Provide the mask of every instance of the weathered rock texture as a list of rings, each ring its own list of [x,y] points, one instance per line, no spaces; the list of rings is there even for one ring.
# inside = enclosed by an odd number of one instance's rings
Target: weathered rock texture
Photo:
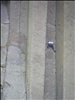
[[[67,100],[71,99],[69,100],[74,100],[75,98],[74,99],[75,91],[74,93],[75,84],[74,79],[75,81],[74,74],[75,70],[74,69],[75,65],[74,64],[74,33],[75,35],[74,28],[74,15],[75,17],[74,12],[74,1],[58,1],[56,4],[56,12],[57,10],[56,15],[56,91],[57,95],[56,93],[57,100]]]
[[[7,61],[6,63],[7,53],[7,44],[8,40],[9,28],[9,24],[8,13],[7,6],[3,3],[1,3],[1,95],[3,95],[4,82],[6,69],[6,65]]]
[[[27,71],[26,69],[27,73],[27,100],[43,100],[44,92],[44,81],[45,65],[45,42],[46,30],[46,26],[47,10],[47,1],[30,1],[29,4],[29,23],[28,38],[28,50],[27,54],[28,52],[27,59]]]
[[[75,9],[74,11],[74,99],[75,97]],[[75,8],[75,0],[74,2],[74,10]]]
[[[55,77],[56,79],[55,71],[56,73],[55,60],[55,53],[51,48],[47,48],[47,44],[45,48],[45,78],[44,93],[44,100],[55,100],[56,96],[56,80]],[[48,3],[47,8],[47,17],[46,32],[46,44],[49,40],[50,41],[54,42],[54,50],[55,48],[55,21],[56,7],[56,2],[54,1],[55,2],[51,1],[46,2]]]
[[[1,88],[2,100],[75,100],[75,48],[75,1],[25,1],[21,0],[23,1],[2,1],[1,4]],[[56,52],[54,52],[51,48],[47,48],[46,44],[49,40],[53,42],[54,42],[54,46],[56,50]]]
[[[64,49],[63,60],[64,64],[63,71],[63,99],[75,99],[74,96],[75,93],[74,92],[75,83],[74,82],[74,72],[75,74],[74,70],[74,66],[75,68],[74,63],[74,9],[75,11],[74,6],[74,1],[69,1],[71,2],[65,1],[64,4]]]
[[[56,4],[56,56],[55,54],[56,58],[56,99],[58,100],[62,100],[63,98],[63,49],[64,35],[64,2],[62,1],[57,1]]]
[[[3,95],[2,99],[5,100],[19,100],[17,99],[22,100],[26,100],[26,87],[24,86],[26,86],[25,82],[26,84],[25,77],[25,68],[26,64],[25,61],[26,53],[25,55],[26,50],[27,32],[27,13],[28,1],[10,1],[10,10],[9,14],[10,20],[9,33],[8,40],[7,59],[6,67],[5,78],[4,82]],[[3,46],[7,43],[7,39],[6,41],[8,27],[7,27],[4,29],[5,26],[2,25],[2,32],[4,41],[3,39],[2,42],[2,46]],[[5,58],[6,52],[3,48],[2,51],[2,65],[4,61],[5,63]],[[5,33],[6,31],[6,35]]]

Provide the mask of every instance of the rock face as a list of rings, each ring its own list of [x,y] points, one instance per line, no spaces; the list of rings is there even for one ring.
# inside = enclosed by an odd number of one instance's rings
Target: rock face
[[[45,40],[46,30],[46,26],[47,10],[47,1],[43,2],[44,1],[30,1],[29,6],[30,10],[29,8],[29,24],[28,39],[28,50],[27,54],[28,52],[27,57],[27,71],[26,69],[27,73],[27,96],[28,100],[43,100],[44,92],[44,80],[45,64]]]
[[[23,1],[2,1],[1,4],[1,94],[2,100],[70,100],[68,99],[73,100],[75,99],[75,93],[74,95],[75,87],[75,73],[74,75],[75,69],[75,18],[75,1],[25,1],[21,0]],[[47,48],[46,42],[51,41],[54,43],[54,47],[56,51],[55,53],[51,48]]]
[[[75,33],[74,26],[75,26],[74,19],[75,15],[74,10],[74,5],[75,7],[74,3],[75,1],[68,2],[68,1],[63,2],[62,0],[62,2],[58,1],[56,4],[56,10],[57,8],[56,17],[56,51],[57,49],[56,56],[56,70],[57,68],[56,73],[57,71],[56,76],[56,89],[57,95],[56,93],[57,99],[57,100],[61,100],[59,99],[66,100],[74,100],[75,98],[74,99],[75,95],[75,79],[74,74],[75,76],[74,72],[75,74],[75,68],[74,61],[75,63],[74,56],[74,47],[75,49],[74,45],[75,43],[74,39],[75,41],[74,37]]]
[[[9,34],[9,19],[8,19],[8,12],[7,12],[7,8],[5,4],[1,4],[1,95],[3,95],[3,89],[4,89],[4,79],[5,79],[6,65],[7,62],[6,62],[6,59],[7,59],[7,42],[8,42],[8,34]],[[1,96],[2,97],[2,96]]]
[[[6,61],[7,51],[7,47],[3,48],[1,48],[1,66],[5,66],[4,67],[6,66]]]
[[[14,46],[9,46],[8,49],[8,54],[7,61],[7,65],[11,64],[14,65],[20,65],[21,63],[21,61],[20,56],[21,52],[19,48]],[[13,53],[13,51],[14,51],[14,52]],[[12,56],[12,54],[13,54],[13,55]]]
[[[8,37],[9,28],[9,24],[5,24],[1,23],[1,46],[4,47],[6,46]]]
[[[55,87],[56,83],[55,78],[56,77],[55,72],[56,72],[55,59],[55,53],[51,48],[47,48],[47,44],[46,46],[45,53],[45,78],[44,93],[44,100],[55,100],[56,96],[56,85]],[[55,21],[56,7],[56,2],[55,1],[53,2],[54,1],[49,1],[47,7],[48,5],[47,14],[47,20],[46,35],[46,44],[49,40],[50,41],[54,42],[54,45],[55,43]],[[54,46],[55,49],[55,45]]]
[[[26,2],[26,1],[22,3],[23,2],[17,1],[10,1],[10,11],[9,9],[10,21],[9,19],[10,24],[8,24],[5,18],[7,18],[8,18],[8,14],[7,15],[7,17],[4,17],[3,13],[2,11],[2,16],[3,20],[2,18],[1,31],[1,39],[2,37],[1,44],[2,48],[1,49],[1,56],[2,60],[1,62],[2,70],[1,68],[2,75],[1,79],[2,91],[2,99],[4,100],[8,100],[15,99],[26,100],[26,87],[24,86],[26,86],[25,82],[26,84],[25,77],[25,65],[26,67],[25,61],[25,57],[26,48],[26,46],[24,50],[23,49],[24,44],[25,46],[25,42],[27,40],[26,38],[27,37],[23,36],[27,34],[27,30],[24,34],[24,28],[27,24],[27,18],[26,20],[26,24],[23,23],[25,23],[22,18],[26,16],[27,16],[26,13],[23,14],[24,9],[25,11],[28,11],[26,10],[25,9],[29,6],[25,5],[29,2]],[[25,8],[21,7],[23,6],[25,6]],[[20,14],[22,14],[21,16],[20,18]],[[20,34],[20,30],[22,31]],[[8,8],[7,6],[4,7]],[[4,8],[2,8],[3,10],[4,11]],[[5,23],[2,22],[5,21]],[[26,39],[25,41],[24,40],[24,39]],[[24,51],[25,50],[25,52],[22,52]],[[5,67],[5,71],[4,69]],[[21,3],[21,6],[20,5]],[[6,13],[8,12],[5,12]],[[20,24],[21,23],[23,24]],[[21,27],[23,28],[20,28]]]
[[[1,5],[1,23],[5,23],[5,24],[9,23],[9,19],[7,11],[7,8],[5,4],[3,2]]]

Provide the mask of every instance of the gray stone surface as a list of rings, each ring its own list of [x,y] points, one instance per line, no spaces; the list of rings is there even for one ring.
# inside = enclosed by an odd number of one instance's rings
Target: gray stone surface
[[[1,5],[1,86],[2,100],[26,100],[26,96],[27,96],[27,100],[57,100],[69,100],[67,99],[74,100],[75,98],[75,48],[75,7],[75,1],[38,1],[10,1],[10,7],[5,5]],[[46,42],[50,41],[49,40],[55,43],[53,44],[56,45],[56,52],[55,54],[51,48],[47,49],[45,46]],[[10,32],[9,29],[9,18],[10,20]],[[8,48],[7,50],[7,42],[9,43]],[[55,27],[55,21],[56,23],[56,30]],[[8,37],[8,32],[9,34],[9,40]],[[7,12],[10,11],[9,13]],[[7,60],[6,58],[7,55]],[[27,62],[27,67],[26,65]],[[27,80],[27,85],[26,83]]]
[[[74,19],[74,1],[69,2],[71,3],[67,2],[67,4],[64,3],[64,57],[63,55],[64,59],[64,63],[63,74],[63,81],[64,79],[63,86],[63,99],[75,99],[74,97],[75,93],[74,92],[75,90],[74,89],[75,85],[74,80],[74,73],[75,75],[74,70],[74,66],[75,68],[74,63],[74,23],[75,25],[74,21],[73,17]]]
[[[5,72],[5,68],[1,67],[1,85],[3,89],[4,80]]]
[[[9,30],[9,24],[2,24],[1,22],[1,46],[4,47],[7,45],[8,38]]]
[[[1,67],[1,81],[0,85],[1,91],[1,100],[2,100],[3,89],[4,79],[5,74],[5,70],[2,69],[5,69]]]
[[[9,46],[8,49],[8,55],[7,60],[7,64],[12,64],[15,65],[13,64],[20,65],[21,64],[21,60],[20,55],[21,52],[20,49],[15,46]]]
[[[1,48],[1,66],[5,66],[4,67],[6,66],[6,61],[7,51],[7,47],[3,48]]]
[[[28,8],[29,10],[28,5],[28,1],[21,1],[21,8],[20,21],[20,44],[19,42],[22,52],[22,53],[26,54],[27,48],[27,41],[28,27]]]
[[[75,9],[74,11],[74,84],[75,82]],[[74,86],[74,99],[75,97],[75,84]],[[75,0],[74,2],[74,10],[75,8]]]
[[[50,48],[48,49],[46,44],[45,54],[45,78],[44,93],[44,100],[55,100],[56,96],[56,85],[55,87],[56,83],[56,76],[55,71],[56,73],[55,60],[55,52]],[[47,14],[47,25],[46,29],[47,27],[46,32],[46,43],[49,41],[50,41],[54,42],[55,45],[55,17],[56,11],[55,12],[56,6],[56,5],[54,1],[48,1]]]
[[[1,3],[1,23],[9,23],[8,15],[7,6],[5,4]]]
[[[19,4],[22,2],[20,1],[10,1],[10,13],[9,11],[10,17],[10,31],[8,43],[9,43],[8,47],[7,60],[6,73],[4,82],[5,84],[4,83],[3,94],[3,98],[1,99],[6,100],[26,100],[26,91],[25,84],[26,86],[25,82],[26,84],[25,79],[25,55],[20,48],[20,16],[21,12],[19,11],[21,11],[20,6],[23,6]],[[24,42],[24,39],[23,40]]]
[[[55,5],[55,1],[48,1],[48,6],[47,10],[48,8],[47,17],[47,22],[50,24],[55,26],[55,14],[56,16],[55,8],[56,10]]]
[[[26,95],[25,91],[26,93],[25,86],[25,67],[24,58],[23,54],[21,58],[21,54],[20,49],[14,46],[9,46],[8,51],[7,63],[6,70],[6,74],[4,82],[5,82],[4,88],[3,91],[3,100],[5,97],[5,100],[17,99],[16,100],[18,99],[23,100],[25,100],[26,97],[25,93]]]
[[[3,91],[3,100],[5,97],[5,100],[25,100],[26,96],[26,95],[25,91],[26,93],[25,86],[25,70],[24,66],[18,65],[14,65],[11,64],[7,65],[5,80],[5,85]]]
[[[56,56],[55,54],[56,60],[56,99],[59,100],[63,100],[63,54],[64,46],[63,48],[64,44],[63,46],[64,40],[64,1],[57,1],[56,4]]]
[[[56,73],[56,92],[57,100],[67,100],[71,99],[69,100],[74,100],[75,98],[74,99],[75,91],[74,93],[75,89],[74,91],[75,86],[74,77],[74,65],[75,67],[74,62],[74,18],[73,20],[74,16],[74,3],[72,0],[71,2],[67,1],[66,2],[62,1],[63,2],[58,1],[57,4],[56,10],[57,8],[56,17],[56,51],[57,49],[56,54],[56,70],[57,68]]]
[[[26,57],[26,55],[21,52],[21,65],[25,67],[26,65],[26,61],[25,63]]]
[[[19,21],[20,17],[20,1],[11,1],[10,4],[10,28],[9,41],[9,45],[12,45],[10,44],[14,45],[19,46],[20,34],[20,19]]]
[[[28,49],[27,54],[28,52],[27,56],[28,60],[27,58],[27,71],[26,69],[27,73],[27,100],[43,100],[44,92],[44,80],[45,64],[45,42],[46,30],[46,26],[47,10],[47,1],[29,1],[29,23],[28,38]]]
[[[7,44],[8,40],[9,28],[9,22],[8,13],[7,6],[6,5],[1,3],[1,99],[2,99],[4,84],[5,75],[6,69],[6,64],[7,50]]]

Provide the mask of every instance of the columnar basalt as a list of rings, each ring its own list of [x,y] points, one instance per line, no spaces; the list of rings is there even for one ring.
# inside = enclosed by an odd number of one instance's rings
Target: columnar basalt
[[[6,70],[7,58],[7,45],[8,41],[9,27],[9,19],[8,14],[7,3],[5,3],[1,2],[1,94],[3,95],[4,84],[5,74]]]
[[[74,100],[75,98],[75,46],[75,1],[25,1],[21,0],[23,1],[1,1],[1,88],[2,100],[53,100]],[[47,44],[49,40],[53,45],[56,52],[54,52],[51,48],[47,48]]]
[[[10,21],[8,41],[8,45],[7,60],[6,70],[4,83],[3,94],[3,100],[7,100],[16,99],[25,100],[26,98],[26,94],[25,79],[25,65],[26,67],[25,59],[26,55],[25,57],[26,53],[25,55],[26,49],[26,44],[27,38],[26,40],[27,30],[27,12],[28,2],[24,1],[23,2],[19,1],[10,1],[10,11],[9,13]],[[24,31],[25,28],[23,27],[26,27],[26,30]]]

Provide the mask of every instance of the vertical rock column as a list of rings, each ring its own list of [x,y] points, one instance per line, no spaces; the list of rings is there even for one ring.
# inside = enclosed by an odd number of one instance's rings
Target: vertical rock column
[[[47,48],[47,44],[46,46],[45,55],[45,84],[44,89],[45,87],[44,92],[44,100],[55,100],[56,96],[56,79],[54,78],[56,78],[55,74],[56,70],[55,65],[55,53],[51,48]],[[46,44],[49,40],[50,41],[54,42],[54,50],[55,48],[55,21],[56,7],[56,2],[54,1],[48,1],[47,14],[47,24],[46,39]]]
[[[64,41],[64,2],[62,1],[57,1],[56,4],[56,56],[55,54],[56,58],[56,100],[62,100],[63,98],[63,55]]]
[[[25,73],[23,77],[24,77],[25,83],[24,82],[25,86],[24,89],[25,87],[25,93],[26,91],[26,87],[27,89],[26,82],[26,68],[27,54],[27,43],[28,29],[28,1],[21,1],[21,6],[20,19],[20,43],[19,43],[21,51],[21,58],[22,64],[25,68]],[[26,93],[25,96],[26,98]]]
[[[27,57],[28,55],[27,62],[27,71],[26,69],[27,73],[27,100],[43,100],[44,94],[44,80],[45,64],[45,42],[46,30],[46,26],[47,10],[47,1],[29,1],[29,20],[28,29],[29,27],[28,32],[28,49],[27,53],[28,51]]]
[[[4,4],[2,0],[1,5],[1,85],[0,83],[1,87],[1,92],[3,95],[4,82],[5,72],[6,66],[6,62],[7,58],[6,60],[7,56],[7,45],[9,30],[9,23],[8,14],[7,5],[4,1]],[[1,95],[1,97],[2,97],[2,96]]]
[[[74,62],[74,32],[75,34],[74,29],[74,1],[69,1],[71,2],[67,1],[64,1],[64,47],[63,62],[64,65],[63,70],[63,100],[66,99],[74,100],[75,99],[74,96],[75,95],[74,90],[75,83],[74,82],[74,77],[75,79],[74,74],[75,73],[74,70],[75,67]]]
[[[75,0],[74,2],[74,67],[75,65]],[[74,68],[74,85],[75,83],[75,66]],[[75,97],[75,84],[74,86],[74,99]]]
[[[8,50],[7,61],[6,72],[5,81],[3,95],[3,100],[25,100],[26,96],[25,95],[25,63],[23,58],[22,60],[23,56],[21,59],[22,50],[20,48],[20,21],[21,7],[20,9],[21,5],[21,2],[19,1],[10,1],[10,14],[9,12],[10,16],[10,30],[8,44]]]
[[[75,85],[74,80],[75,79],[74,76],[74,72],[75,74],[74,69],[75,65],[74,64],[74,32],[75,34],[74,29],[74,1],[69,1],[71,2],[67,1],[57,1],[56,8],[57,12],[56,10],[56,86],[57,100],[69,100],[67,99],[73,100],[75,99],[74,96],[75,95],[74,90]]]

